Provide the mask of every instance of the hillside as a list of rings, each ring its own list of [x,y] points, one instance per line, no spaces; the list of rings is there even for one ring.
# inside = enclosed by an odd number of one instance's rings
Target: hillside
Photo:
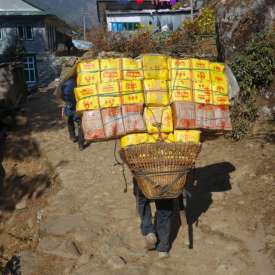
[[[73,25],[78,25],[76,26],[82,25],[82,15],[81,15],[83,10],[90,15],[87,16],[87,22],[88,26],[96,25],[98,20],[97,17],[96,0],[80,0],[76,1],[72,0],[49,0],[45,1],[41,0],[29,0],[28,2],[32,3],[58,16],[67,22]]]

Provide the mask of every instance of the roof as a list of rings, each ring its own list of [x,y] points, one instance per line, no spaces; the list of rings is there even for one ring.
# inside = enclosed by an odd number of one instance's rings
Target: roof
[[[107,10],[106,13],[107,16],[126,16],[131,15],[129,16],[138,15],[151,15],[156,14],[163,15],[167,14],[171,15],[176,14],[190,14],[191,10],[189,6],[188,8],[183,8],[176,10],[163,9],[161,10],[146,9],[137,11],[138,10],[119,11],[113,11]],[[193,12],[197,12],[197,10],[193,10]]]
[[[27,16],[36,15],[48,15],[48,13],[42,9],[36,6],[35,6],[27,1],[21,0],[0,0],[0,16],[18,15],[20,16],[25,15],[23,16],[29,15]]]

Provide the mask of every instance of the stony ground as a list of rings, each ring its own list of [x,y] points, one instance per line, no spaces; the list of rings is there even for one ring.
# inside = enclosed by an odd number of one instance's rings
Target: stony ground
[[[13,216],[36,211],[30,218],[22,220],[22,228],[27,224],[36,236],[35,242],[28,246],[21,246],[20,251],[23,274],[30,275],[77,274],[187,274],[271,275],[275,273],[275,172],[275,132],[261,128],[255,131],[255,138],[236,143],[223,138],[204,142],[194,177],[196,185],[190,189],[192,195],[191,205],[194,222],[198,217],[199,223],[193,225],[194,233],[194,250],[189,250],[187,246],[187,229],[183,219],[183,226],[179,227],[180,223],[179,213],[175,213],[173,224],[174,240],[169,259],[159,261],[156,252],[145,252],[144,243],[139,231],[139,222],[135,210],[135,203],[130,185],[128,193],[123,193],[124,183],[121,167],[114,165],[114,142],[93,143],[81,153],[77,146],[69,141],[64,123],[60,121],[57,104],[49,92],[43,92],[32,97],[28,104],[33,139],[37,142],[39,151],[51,168],[51,173],[58,174],[58,180],[46,194],[46,202],[35,209],[29,201],[19,214],[16,209]],[[132,180],[128,172],[128,182]]]

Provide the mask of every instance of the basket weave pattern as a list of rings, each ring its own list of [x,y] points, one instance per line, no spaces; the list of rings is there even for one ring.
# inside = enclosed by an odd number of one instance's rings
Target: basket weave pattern
[[[187,143],[172,143],[158,142],[154,144],[142,144],[134,146],[131,146],[120,151],[120,155],[122,159],[128,166],[134,175],[141,190],[148,199],[165,199],[178,197],[182,192],[185,184],[188,171],[194,167],[198,155],[201,149],[201,144]]]

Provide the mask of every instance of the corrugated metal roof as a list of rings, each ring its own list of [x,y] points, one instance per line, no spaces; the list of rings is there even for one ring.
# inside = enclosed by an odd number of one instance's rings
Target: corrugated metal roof
[[[150,15],[155,14],[153,15],[159,14],[159,15],[164,14],[168,14],[172,15],[175,14],[190,14],[191,10],[189,6],[188,8],[182,8],[177,10],[163,9],[156,10],[150,9],[146,9],[137,11],[137,10],[119,11],[112,11],[106,10],[106,11],[107,16],[113,16],[120,15],[124,16],[131,15],[145,15],[149,14]],[[197,12],[197,10],[193,10],[193,12]]]
[[[6,15],[4,16],[13,15],[46,15],[47,13],[43,10],[35,6],[34,6],[26,1],[20,0],[0,0],[0,15]]]

